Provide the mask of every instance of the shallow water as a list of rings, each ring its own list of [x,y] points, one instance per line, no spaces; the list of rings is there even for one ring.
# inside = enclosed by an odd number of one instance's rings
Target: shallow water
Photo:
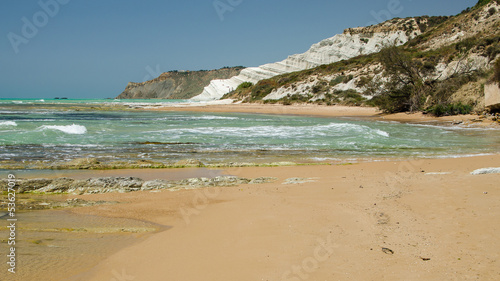
[[[101,260],[122,248],[137,242],[156,230],[167,228],[149,223],[127,219],[108,218],[73,214],[67,211],[57,210],[48,210],[44,211],[17,212],[16,257],[17,255],[16,274],[9,275],[7,280],[64,280],[68,277],[89,270]],[[0,232],[2,240],[10,236],[6,227],[7,221],[2,218]],[[0,268],[3,277],[7,272],[7,264],[3,262]],[[6,243],[0,243],[0,252],[7,253],[7,247]],[[138,233],[128,232],[132,229]]]
[[[90,105],[110,103],[105,101],[56,101],[57,107],[48,107],[47,102],[33,101],[27,106],[24,100],[21,104],[0,100],[0,158],[11,163],[17,163],[29,168],[32,162],[49,163],[93,156],[103,162],[147,160],[169,164],[182,159],[195,158],[205,163],[294,161],[299,162],[340,161],[344,159],[392,157],[447,157],[495,153],[500,152],[500,130],[494,130],[367,121],[344,118],[318,118],[312,117],[225,113],[117,111],[101,111],[90,108],[73,110],[74,103]]]

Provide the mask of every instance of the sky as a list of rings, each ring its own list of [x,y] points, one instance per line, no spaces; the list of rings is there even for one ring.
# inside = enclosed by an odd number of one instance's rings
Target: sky
[[[288,55],[305,52],[313,44],[342,32],[346,28],[370,25],[390,18],[429,15],[454,15],[476,4],[478,0],[370,0],[348,1],[307,0],[179,0],[175,1],[143,0],[2,0],[0,4],[0,98],[50,98],[57,97],[80,98],[113,98],[121,93],[129,81],[140,82],[151,79],[166,71],[183,70],[217,69],[226,66],[256,66],[285,59]]]

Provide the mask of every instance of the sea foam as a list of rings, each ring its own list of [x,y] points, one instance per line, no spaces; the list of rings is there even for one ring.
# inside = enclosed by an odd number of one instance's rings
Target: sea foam
[[[17,126],[17,123],[13,121],[0,121],[0,126]]]
[[[84,134],[87,132],[87,128],[85,126],[73,124],[71,125],[45,125],[41,127],[41,129],[45,129],[58,130],[68,134]]]

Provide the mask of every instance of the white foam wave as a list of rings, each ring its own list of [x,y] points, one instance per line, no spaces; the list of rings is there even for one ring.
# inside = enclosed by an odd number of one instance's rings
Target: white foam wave
[[[349,137],[364,136],[370,138],[381,137],[389,137],[389,133],[378,129],[374,129],[367,126],[345,123],[331,123],[325,125],[303,126],[273,126],[275,125],[265,126],[237,127],[210,127],[188,128],[169,129],[165,130],[150,132],[151,133],[170,133],[174,135],[190,134],[205,135],[234,136],[247,137],[265,137],[288,138],[298,138],[296,137],[310,138],[315,136],[334,137]]]
[[[17,123],[13,121],[1,121],[0,124],[0,126],[17,126]]]
[[[389,133],[386,132],[378,129],[375,129],[375,133],[382,136],[387,137],[391,136],[389,134]]]
[[[45,125],[39,128],[43,129],[58,130],[68,134],[84,134],[87,132],[87,128],[85,126],[73,124],[71,125]]]
[[[235,120],[239,119],[238,117],[234,117],[216,116],[201,116],[199,117],[192,117],[189,119],[202,120]]]
[[[493,174],[495,174],[500,173],[500,168],[481,168],[483,169],[478,169],[470,173],[473,175]]]

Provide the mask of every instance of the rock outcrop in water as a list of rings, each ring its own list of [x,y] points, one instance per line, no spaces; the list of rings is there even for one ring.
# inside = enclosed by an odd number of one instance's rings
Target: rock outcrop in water
[[[239,74],[244,67],[226,67],[224,68],[215,70],[187,71],[174,71],[162,73],[159,77],[145,82],[139,83],[129,82],[126,88],[117,98],[120,99],[188,99],[200,94],[205,86],[209,85],[210,81],[217,79],[225,79]]]

